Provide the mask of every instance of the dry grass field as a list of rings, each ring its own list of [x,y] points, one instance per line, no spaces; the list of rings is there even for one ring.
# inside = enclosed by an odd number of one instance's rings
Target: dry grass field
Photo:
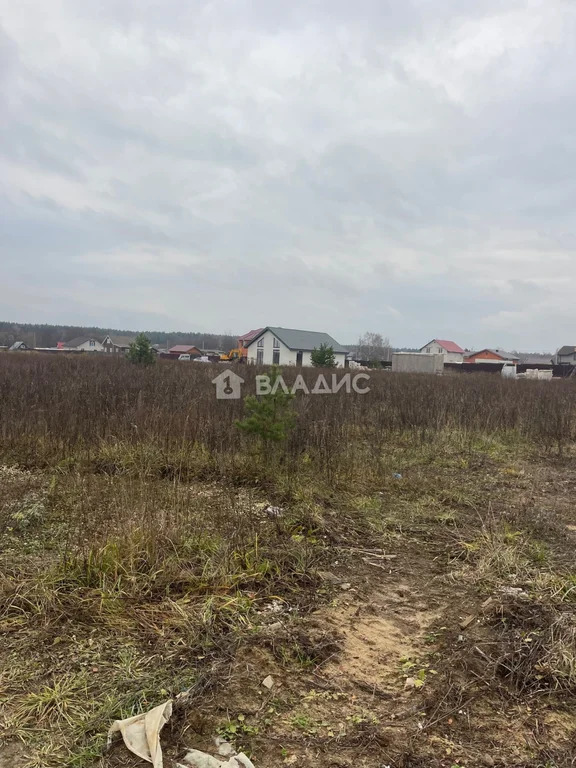
[[[5,354],[0,365],[0,768],[145,766],[119,745],[105,752],[106,732],[113,719],[136,714],[186,690],[163,734],[166,767],[172,768],[190,746],[209,750],[216,733],[248,751],[256,767],[339,768],[517,766],[560,768],[576,762],[576,464],[576,382],[505,381],[492,375],[430,377],[373,372],[368,394],[300,395],[288,404],[294,421],[285,439],[273,443],[237,428],[245,401],[217,401],[211,381],[221,367],[161,361],[145,369],[117,359]],[[242,368],[246,391],[253,390],[254,369]],[[261,684],[269,674],[274,681],[270,690]]]

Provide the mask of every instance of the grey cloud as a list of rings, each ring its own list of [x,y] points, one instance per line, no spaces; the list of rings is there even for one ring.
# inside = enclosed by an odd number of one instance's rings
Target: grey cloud
[[[347,342],[369,328],[386,333],[397,344],[421,344],[433,332],[468,346],[554,347],[571,341],[561,337],[576,319],[565,285],[545,281],[551,272],[576,280],[572,125],[576,111],[572,78],[575,62],[576,10],[560,0],[541,5],[531,0],[463,4],[457,0],[418,2],[317,0],[278,4],[263,0],[222,0],[149,2],[0,0],[5,26],[0,49],[2,127],[0,131],[0,203],[2,211],[0,258],[9,275],[0,287],[0,301],[17,319],[26,320],[239,330],[268,323],[324,329]]]

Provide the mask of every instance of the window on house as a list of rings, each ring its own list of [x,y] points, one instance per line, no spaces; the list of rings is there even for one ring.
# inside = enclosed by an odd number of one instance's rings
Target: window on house
[[[89,346],[92,347],[94,347],[95,346],[95,342],[92,340],[89,341]]]
[[[426,353],[430,353],[431,352],[431,348],[429,347],[426,348]]]
[[[273,342],[273,349],[280,349],[280,344],[278,339],[274,337]]]
[[[258,348],[263,348],[264,344],[264,339],[263,337],[258,340],[257,345]]]
[[[263,349],[258,347],[257,352],[257,356],[256,360],[257,364],[262,365],[263,363]]]
[[[279,365],[280,361],[280,350],[281,349],[277,348],[273,349],[273,361],[272,361],[274,365]]]

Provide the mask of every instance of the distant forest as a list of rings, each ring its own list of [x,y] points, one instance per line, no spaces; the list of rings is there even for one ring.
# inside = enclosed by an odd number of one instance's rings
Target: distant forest
[[[66,342],[78,337],[93,337],[102,341],[107,334],[121,336],[136,335],[136,331],[107,328],[57,325],[16,323],[0,321],[0,346],[10,345],[17,341],[23,341],[31,347],[55,347],[60,342]],[[169,332],[145,331],[152,344],[158,344],[163,348],[169,348],[177,344],[188,344],[197,346],[204,349],[215,349],[227,351],[237,346],[237,337],[230,335],[223,335],[194,332]]]

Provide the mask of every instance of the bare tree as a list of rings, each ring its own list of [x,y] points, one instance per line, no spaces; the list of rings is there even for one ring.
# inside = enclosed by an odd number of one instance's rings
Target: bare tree
[[[371,332],[367,332],[359,338],[358,345],[358,356],[360,360],[379,362],[391,360],[392,349],[388,338],[379,333]]]

